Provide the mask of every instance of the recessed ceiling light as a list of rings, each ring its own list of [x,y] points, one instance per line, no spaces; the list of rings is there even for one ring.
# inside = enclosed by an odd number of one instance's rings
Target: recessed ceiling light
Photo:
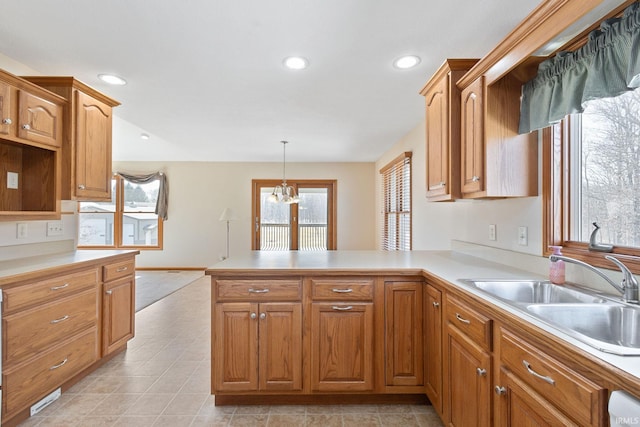
[[[100,79],[104,82],[113,85],[124,85],[127,83],[126,80],[116,75],[108,74],[99,74],[98,77]]]
[[[400,69],[409,69],[414,67],[418,65],[421,61],[420,57],[413,55],[408,55],[397,58],[393,63],[394,67]]]
[[[288,57],[283,60],[283,64],[288,68],[294,70],[300,70],[304,69],[308,67],[309,63],[307,59],[303,57],[291,56],[292,57]]]
[[[150,138],[150,136],[149,135],[145,133],[141,133],[140,138],[144,140],[149,140]]]

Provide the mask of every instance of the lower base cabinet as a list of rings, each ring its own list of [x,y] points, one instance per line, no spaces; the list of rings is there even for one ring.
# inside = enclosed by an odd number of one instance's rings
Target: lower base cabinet
[[[104,284],[103,307],[103,341],[102,345],[103,355],[107,355],[120,348],[129,340],[134,337],[135,327],[135,279],[131,276]]]

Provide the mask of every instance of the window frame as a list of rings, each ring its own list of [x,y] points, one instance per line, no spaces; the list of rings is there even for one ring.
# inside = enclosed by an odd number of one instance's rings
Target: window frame
[[[412,221],[412,178],[412,152],[408,151],[401,154],[380,169],[382,187],[381,238],[380,246],[382,250],[391,251],[411,251],[413,247],[412,244],[412,232],[413,228]],[[387,175],[398,171],[401,182],[405,180],[404,166],[408,164],[408,194],[405,195],[402,186],[396,185],[396,201],[400,201],[404,198],[408,197],[409,201],[409,211],[393,211],[389,209],[387,202],[390,198],[389,194],[390,190],[387,184],[389,180]],[[389,247],[389,231],[388,218],[390,214],[394,214],[398,217],[395,223],[395,229],[396,243],[393,248]],[[409,215],[409,231],[408,242],[405,242],[400,231],[400,219],[404,215]],[[397,202],[395,206],[402,206],[403,202]],[[403,244],[406,243],[408,247]]]
[[[111,179],[116,181],[115,186],[115,210],[113,213],[114,216],[113,245],[82,245],[78,244],[78,249],[127,249],[150,250],[163,250],[163,219],[157,216],[158,225],[158,242],[156,246],[144,245],[140,246],[136,245],[123,245],[123,223],[124,225],[123,215],[129,213],[136,213],[124,211],[124,188],[126,179],[115,173]],[[82,214],[80,209],[82,201],[78,202],[78,215]],[[78,229],[80,226],[80,221],[78,221]]]

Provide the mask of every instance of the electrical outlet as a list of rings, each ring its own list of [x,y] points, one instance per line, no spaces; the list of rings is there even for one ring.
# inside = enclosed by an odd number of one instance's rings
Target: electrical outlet
[[[26,223],[17,223],[16,230],[16,235],[17,239],[26,239],[28,236],[28,224]]]
[[[49,221],[51,222],[47,222],[47,226],[46,233],[47,236],[58,236],[63,234],[63,222],[61,221]]]
[[[518,226],[518,244],[523,246],[527,246],[528,244],[528,227],[524,226],[520,226],[519,228]]]
[[[489,224],[489,240],[494,241],[498,240],[497,239],[497,229],[496,224]]]
[[[7,189],[18,189],[19,185],[19,174],[14,172],[7,172]]]

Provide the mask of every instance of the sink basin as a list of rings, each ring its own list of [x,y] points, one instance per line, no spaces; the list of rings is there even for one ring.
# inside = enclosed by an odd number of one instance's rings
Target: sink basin
[[[481,290],[506,301],[515,303],[532,304],[542,303],[546,304],[561,303],[602,303],[608,301],[596,295],[590,294],[571,287],[556,285],[548,281],[533,280],[487,279],[460,279],[460,281],[472,285]]]
[[[603,351],[623,355],[640,355],[640,307],[633,307],[623,304],[610,303],[606,304],[531,304],[526,308],[530,313],[549,324],[558,327],[571,336]]]

